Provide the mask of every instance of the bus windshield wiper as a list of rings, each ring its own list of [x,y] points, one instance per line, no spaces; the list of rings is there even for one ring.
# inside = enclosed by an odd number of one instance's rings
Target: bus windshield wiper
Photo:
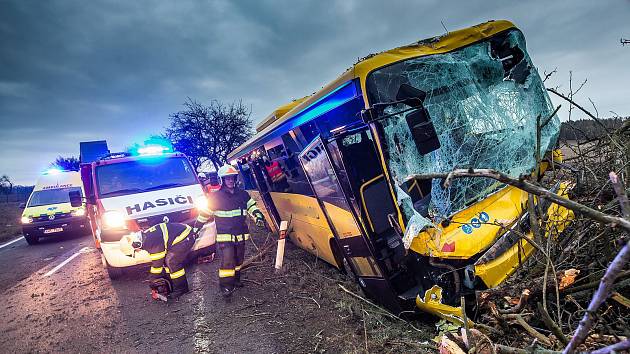
[[[162,184],[154,186],[149,187],[143,190],[146,191],[150,191],[154,190],[170,188],[175,187],[182,187],[186,185],[179,183],[164,183],[166,184]]]
[[[126,188],[128,189],[123,189],[112,191],[107,192],[105,193],[101,193],[100,196],[106,196],[116,194],[124,194],[141,192],[145,191],[139,188]]]

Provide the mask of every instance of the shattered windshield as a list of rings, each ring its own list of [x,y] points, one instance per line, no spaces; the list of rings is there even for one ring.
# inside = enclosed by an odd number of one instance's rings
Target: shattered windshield
[[[484,41],[447,53],[410,59],[376,70],[367,77],[367,89],[371,105],[396,101],[403,86],[420,93],[423,104],[419,110],[410,110],[410,105],[400,104],[387,105],[380,115],[390,117],[379,120],[382,129],[386,161],[397,188],[396,194],[407,221],[413,224],[415,233],[427,225],[441,221],[502,187],[494,180],[482,178],[463,178],[454,180],[449,188],[444,188],[439,180],[416,181],[413,185],[420,186],[417,193],[412,191],[408,177],[417,174],[448,172],[456,168],[490,168],[499,170],[515,177],[532,171],[536,164],[536,135],[537,117],[541,116],[541,149],[543,153],[556,143],[560,123],[557,116],[550,117],[553,107],[540,78],[526,51],[524,38],[520,31],[511,30]]]

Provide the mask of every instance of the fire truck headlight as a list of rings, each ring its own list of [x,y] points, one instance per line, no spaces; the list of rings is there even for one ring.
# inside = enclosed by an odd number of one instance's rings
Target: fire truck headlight
[[[33,219],[30,217],[22,216],[21,219],[21,223],[24,224],[32,223]]]
[[[120,228],[125,226],[125,220],[124,216],[121,212],[117,211],[108,211],[103,214],[103,220],[106,226],[112,228]]]
[[[80,208],[71,212],[72,215],[75,216],[84,216],[86,212],[84,208]]]
[[[200,210],[207,210],[208,208],[208,200],[206,196],[199,196],[194,200],[194,204],[197,209]]]

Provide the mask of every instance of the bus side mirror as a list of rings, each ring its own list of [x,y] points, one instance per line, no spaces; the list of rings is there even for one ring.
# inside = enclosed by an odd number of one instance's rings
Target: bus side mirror
[[[408,84],[401,84],[397,93],[396,99],[403,101],[408,105],[418,109],[411,112],[406,115],[406,120],[417,148],[422,155],[427,154],[440,148],[440,142],[436,131],[429,114],[423,104],[427,93]]]
[[[399,88],[396,96],[396,100],[401,101],[405,104],[415,108],[422,106],[424,101],[427,93],[408,84],[401,84]]]
[[[72,207],[78,207],[82,206],[82,200],[81,193],[78,191],[70,191],[69,194],[70,203]]]
[[[20,209],[25,209],[26,207],[26,203],[20,203],[18,207]]]

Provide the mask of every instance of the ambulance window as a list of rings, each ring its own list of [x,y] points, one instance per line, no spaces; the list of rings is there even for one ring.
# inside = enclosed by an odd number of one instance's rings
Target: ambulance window
[[[32,207],[46,205],[66,203],[70,203],[69,196],[69,192],[78,191],[82,196],[82,191],[80,187],[71,187],[67,188],[53,189],[46,190],[34,191],[28,203],[28,207]]]

